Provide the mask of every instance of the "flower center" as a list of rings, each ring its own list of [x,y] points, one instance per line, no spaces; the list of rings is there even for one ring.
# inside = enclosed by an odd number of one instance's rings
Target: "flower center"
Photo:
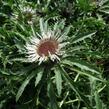
[[[49,52],[51,54],[55,54],[57,49],[58,49],[58,42],[54,39],[45,39],[41,40],[38,46],[37,53],[41,56],[45,55],[43,56],[49,56]]]
[[[26,20],[31,21],[33,16],[34,15],[30,12],[27,11],[25,12],[24,13]]]

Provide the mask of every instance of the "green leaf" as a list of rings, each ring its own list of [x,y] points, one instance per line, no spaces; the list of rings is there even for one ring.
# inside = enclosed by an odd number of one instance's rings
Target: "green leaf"
[[[102,103],[99,97],[99,96],[98,92],[95,92],[95,99],[96,105],[96,109],[104,109],[102,107]]]
[[[67,27],[64,29],[63,35],[62,33],[61,37],[66,36],[67,36],[68,32],[69,33],[71,26]]]
[[[84,75],[94,79],[94,80],[103,81],[100,77],[98,77],[92,73],[91,72],[81,71],[80,70],[76,68],[72,68],[72,70],[82,75]]]
[[[102,9],[100,10],[99,11],[106,14],[109,14],[109,9]]]
[[[100,74],[100,71],[94,67],[94,66],[90,64],[85,62],[86,61],[73,59],[71,60],[63,60],[62,63],[70,66],[74,66],[74,65],[82,69],[83,70],[90,71],[95,73]]]
[[[83,50],[85,51],[76,52],[79,54],[83,54],[87,56],[87,57],[91,57],[90,56],[94,58],[99,58],[97,59],[102,58],[102,53],[97,51],[93,51],[89,50],[91,51],[87,50]]]
[[[13,23],[23,31],[27,30],[26,29],[23,25],[19,23],[13,22]]]
[[[70,78],[68,74],[64,69],[63,67],[59,65],[58,67],[60,71],[62,76],[66,81],[74,92],[77,94],[80,99],[81,100],[85,103],[88,108],[88,109],[92,109],[87,101],[87,98],[79,91],[77,87],[78,85]]]
[[[44,31],[44,22],[42,18],[40,20],[40,28],[42,34]]]
[[[73,38],[72,43],[76,43],[82,41],[87,38],[92,38],[90,37],[96,33],[97,32],[95,32],[90,34],[80,37],[82,36],[78,36],[74,37],[74,40]]]
[[[55,73],[55,75],[56,85],[59,97],[61,95],[62,87],[62,79],[60,71],[56,66],[54,71]]]
[[[35,38],[36,35],[33,24],[31,26],[32,33]]]
[[[28,63],[29,61],[28,62],[27,58],[15,58],[8,60],[11,62],[12,61],[17,62],[21,62]]]
[[[85,46],[76,46],[71,48],[70,47],[70,52],[79,51],[82,49],[85,49]]]
[[[10,73],[1,69],[0,68],[0,73],[4,75],[8,75],[9,77]]]
[[[35,88],[37,86],[41,79],[43,75],[44,69],[45,68],[40,68],[37,74],[35,84]]]
[[[59,109],[59,108],[58,104],[56,100],[56,96],[54,90],[53,85],[51,81],[49,81],[48,86],[48,95],[50,99],[50,109]]]
[[[97,3],[99,3],[99,7],[100,5],[101,7],[109,3],[109,0],[101,0]]]
[[[33,77],[37,74],[36,73],[34,70],[26,79],[21,86],[18,91],[16,97],[16,101],[18,101],[24,91],[25,88]]]
[[[13,34],[18,36],[24,40],[25,42],[26,40],[25,36],[18,32],[12,32]]]
[[[90,0],[76,0],[77,2],[77,6],[78,4],[79,8],[83,10],[83,13],[85,11],[86,12],[90,10],[91,8],[90,4]]]
[[[60,66],[57,68],[59,69],[61,74],[65,79],[72,89],[76,92],[78,96],[80,96],[77,88],[76,87],[76,83],[74,83],[74,82],[69,76],[67,72]]]

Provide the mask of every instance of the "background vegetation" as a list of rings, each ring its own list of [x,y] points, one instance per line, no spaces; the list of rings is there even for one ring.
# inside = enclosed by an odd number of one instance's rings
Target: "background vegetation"
[[[0,0],[0,109],[109,109],[109,0]],[[39,65],[36,63],[30,63],[26,62],[25,55],[25,51],[24,47],[26,42],[33,32],[39,32],[40,30],[39,22],[40,18],[43,18],[45,22],[47,20],[50,27],[52,28],[56,22],[61,22],[58,26],[62,29],[66,27],[71,27],[69,31],[65,30],[65,34],[68,34],[68,40],[70,41],[70,45],[66,49],[67,53],[67,57],[63,57],[59,63],[54,63],[50,62]],[[28,6],[35,10],[35,18],[32,26],[28,21],[28,16],[24,15],[22,8]],[[60,21],[64,20],[64,24]]]

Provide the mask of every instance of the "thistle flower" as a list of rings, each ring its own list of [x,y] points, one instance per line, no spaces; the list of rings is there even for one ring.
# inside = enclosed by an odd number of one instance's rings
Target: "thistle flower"
[[[40,23],[41,34],[38,33],[37,32],[35,36],[31,36],[30,38],[30,42],[27,42],[26,45],[27,55],[29,62],[35,62],[39,61],[39,64],[43,62],[48,60],[49,58],[52,61],[58,60],[58,61],[60,60],[60,56],[64,55],[65,51],[64,49],[65,45],[69,42],[65,42],[66,38],[66,33],[68,32],[63,32],[63,35],[62,32],[58,29],[58,25],[57,24],[55,25],[53,30],[52,30],[46,26],[48,26],[47,22],[45,22],[45,24],[41,18]]]
[[[36,17],[36,12],[33,8],[32,10],[32,7],[28,7],[30,6],[22,8],[22,10],[21,10],[24,16],[24,19],[27,20],[27,21],[30,25],[33,21],[34,23],[34,21]]]
[[[20,8],[20,13],[19,11],[15,11],[13,15],[13,18],[18,20],[22,20],[23,17],[24,22],[28,22],[26,23],[31,24],[35,22],[36,18],[36,10],[29,6],[25,6],[21,5],[19,6]]]

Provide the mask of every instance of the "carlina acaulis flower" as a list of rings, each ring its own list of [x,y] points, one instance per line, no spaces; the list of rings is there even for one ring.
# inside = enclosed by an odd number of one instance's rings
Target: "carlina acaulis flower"
[[[64,48],[66,44],[69,44],[67,43],[69,42],[65,41],[67,37],[67,32],[63,32],[62,34],[61,30],[58,29],[58,24],[55,24],[53,30],[50,28],[48,28],[48,24],[47,21],[45,23],[42,18],[41,20],[40,18],[40,26],[41,34],[37,33],[35,33],[35,36],[31,36],[30,39],[30,41],[26,43],[25,49],[26,47],[28,60],[30,62],[36,62],[38,61],[40,65],[43,62],[48,60],[49,58],[52,61],[56,61],[54,60],[60,61],[60,56],[65,55],[65,51]]]
[[[28,22],[26,23],[31,24],[35,22],[36,18],[36,10],[32,8],[32,7],[28,5],[28,6],[19,5],[20,9],[19,7],[20,12],[19,14],[19,11],[15,11],[13,15],[15,18],[15,19],[20,20],[21,18],[21,13],[22,15],[22,16],[25,22]]]
[[[31,24],[33,21],[34,23],[34,21],[36,18],[36,13],[35,9],[31,9],[33,8],[28,6],[26,7],[24,7],[22,11],[22,12],[24,16],[25,20],[27,20],[27,22]]]

